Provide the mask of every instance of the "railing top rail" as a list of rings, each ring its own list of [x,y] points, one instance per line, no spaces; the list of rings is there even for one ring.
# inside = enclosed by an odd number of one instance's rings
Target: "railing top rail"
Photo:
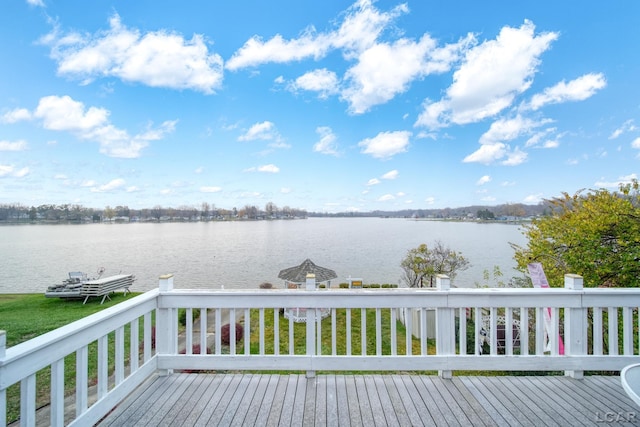
[[[378,289],[364,290],[342,289],[308,291],[299,289],[241,290],[211,290],[177,289],[160,293],[159,306],[166,308],[268,308],[323,307],[352,308],[379,307],[383,308],[410,307],[451,308],[480,306],[491,307],[568,307],[611,306],[640,306],[640,289],[588,289],[574,290],[561,288],[485,288],[440,290],[432,288],[412,289]]]

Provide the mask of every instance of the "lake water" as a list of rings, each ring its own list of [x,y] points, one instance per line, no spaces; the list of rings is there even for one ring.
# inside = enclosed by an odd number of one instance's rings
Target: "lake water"
[[[460,287],[470,287],[483,282],[483,271],[499,265],[506,278],[516,275],[511,243],[522,245],[527,242],[519,226],[507,224],[482,224],[467,222],[418,221],[405,219],[361,218],[312,218],[305,220],[190,223],[156,223],[57,225],[21,225],[0,227],[0,293],[43,293],[47,286],[58,283],[67,277],[69,271],[84,271],[91,276],[102,266],[106,274],[133,273],[137,279],[132,290],[145,291],[157,287],[159,275],[173,273],[176,288],[214,288],[237,289],[257,288],[261,282],[271,282],[277,287],[283,287],[283,281],[277,277],[280,270],[298,265],[308,257],[317,265],[335,270],[338,276],[331,284],[346,282],[349,276],[362,278],[365,283],[400,283],[402,275],[400,264],[407,251],[423,243],[430,245],[439,240],[452,249],[461,252],[472,264],[471,268],[459,274],[453,284]]]

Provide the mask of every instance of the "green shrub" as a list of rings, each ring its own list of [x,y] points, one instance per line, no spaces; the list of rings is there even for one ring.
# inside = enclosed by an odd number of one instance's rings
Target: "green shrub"
[[[349,284],[347,283],[340,283],[339,286],[339,288],[343,289],[345,288],[349,288]]]
[[[178,310],[178,316],[179,324],[182,326],[186,326],[186,308],[182,308]],[[192,320],[195,320],[199,318],[200,314],[200,309],[194,308],[196,309],[192,309]]]

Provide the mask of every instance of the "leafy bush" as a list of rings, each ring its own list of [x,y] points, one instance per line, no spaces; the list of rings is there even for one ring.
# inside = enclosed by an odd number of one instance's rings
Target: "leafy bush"
[[[183,308],[178,310],[178,320],[180,325],[182,326],[186,326],[186,309]],[[192,320],[196,320],[200,315],[200,309],[192,309]]]
[[[221,343],[224,345],[230,345],[231,334],[230,331],[230,324],[226,324],[221,327]],[[243,337],[244,327],[240,324],[235,322],[235,340],[237,344]]]
[[[272,284],[268,282],[264,282],[259,285],[260,290],[261,289],[273,289],[273,284]]]
[[[339,288],[343,289],[348,288],[349,288],[349,284],[347,283],[340,283],[339,286]]]

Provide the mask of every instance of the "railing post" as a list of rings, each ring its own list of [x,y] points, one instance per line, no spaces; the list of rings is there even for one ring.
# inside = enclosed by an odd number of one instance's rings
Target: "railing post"
[[[438,307],[436,310],[436,352],[438,356],[447,356],[455,354],[455,322],[454,309],[447,307]],[[440,274],[436,276],[436,288],[441,291],[450,291],[450,277]],[[452,370],[439,370],[439,376],[448,379],[452,379]]]
[[[171,354],[176,353],[176,349],[177,337],[175,336],[177,332],[174,323],[175,316],[173,308],[163,308],[159,307],[157,311],[156,328],[156,346],[158,354]],[[159,277],[159,285],[160,297],[164,293],[173,291],[173,274],[168,274]],[[172,369],[163,369],[158,371],[160,376],[170,375],[173,371]]]
[[[582,305],[577,308],[571,308],[565,309],[565,354],[569,356],[586,356],[587,352],[587,310]],[[573,274],[565,274],[565,288],[579,292],[583,292],[583,277]],[[583,370],[567,370],[564,375],[577,379],[583,379]]]
[[[316,340],[315,336],[316,326],[316,312],[315,308],[312,309],[308,307],[306,309],[306,354],[310,361],[316,354]],[[306,282],[305,291],[310,292],[316,290],[316,283],[315,274],[308,273],[306,277]],[[315,377],[315,370],[307,370],[306,375],[307,378],[311,378]]]
[[[0,389],[0,425],[4,425],[6,421],[6,389]],[[4,359],[6,355],[6,333],[4,330],[0,330],[0,360]],[[2,378],[0,378],[0,385],[3,383]],[[2,374],[0,370],[0,377]]]

